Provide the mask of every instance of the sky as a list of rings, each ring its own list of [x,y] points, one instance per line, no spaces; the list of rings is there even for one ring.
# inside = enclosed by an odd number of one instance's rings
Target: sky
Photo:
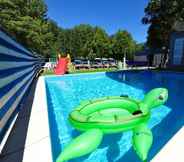
[[[45,0],[48,7],[48,16],[52,19],[58,23],[58,25],[64,28],[71,28],[76,25],[83,24],[90,24],[94,26],[99,26],[106,30],[109,35],[114,34],[117,30],[121,29],[129,31],[137,42],[146,42],[147,32],[148,26],[141,24],[141,20],[144,15],[144,10],[149,0]]]

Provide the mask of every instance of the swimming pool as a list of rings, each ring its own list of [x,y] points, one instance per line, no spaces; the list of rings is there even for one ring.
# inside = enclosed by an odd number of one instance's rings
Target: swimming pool
[[[149,159],[152,159],[165,144],[184,124],[184,110],[182,111],[184,95],[184,73],[160,72],[150,72],[146,71],[132,72],[113,72],[107,73],[85,74],[68,75],[57,77],[46,77],[46,83],[48,107],[48,113],[52,147],[53,160],[54,162],[61,151],[62,151],[64,146],[73,138],[79,135],[79,134],[69,123],[67,119],[68,115],[81,101],[91,99],[107,96],[119,96],[124,94],[137,99],[142,99],[147,92],[153,88],[160,87],[166,87],[169,91],[169,97],[168,102],[164,105],[152,110],[152,116],[149,122],[149,126],[152,130],[154,138],[154,142],[149,154]],[[132,148],[131,139],[132,132],[124,132],[119,134],[107,135],[105,136],[102,143],[98,149],[89,155],[76,159],[70,161],[72,162],[120,162],[124,161],[129,162],[137,162],[141,161],[137,157]]]

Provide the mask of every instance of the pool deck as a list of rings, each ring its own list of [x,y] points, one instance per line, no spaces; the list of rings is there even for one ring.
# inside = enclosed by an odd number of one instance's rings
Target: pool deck
[[[13,161],[12,160],[12,158],[5,158],[6,160],[3,159],[3,162],[47,162],[53,162],[52,158],[51,145],[49,127],[48,115],[47,108],[47,104],[46,91],[44,77],[40,77],[37,83],[32,107],[28,124],[27,133],[25,139],[25,143],[24,147],[16,151],[15,154],[22,154],[22,156],[18,161],[13,155],[14,159]],[[183,149],[184,151],[184,127],[182,127],[175,135],[161,150],[151,161],[152,162],[184,162]],[[16,146],[14,143],[14,147],[17,147]],[[1,157],[0,160],[1,162]]]

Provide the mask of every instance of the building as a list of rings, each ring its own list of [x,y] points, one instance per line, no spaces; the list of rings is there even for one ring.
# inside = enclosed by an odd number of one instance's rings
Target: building
[[[134,61],[139,62],[143,62],[141,61],[147,62],[148,60],[147,61],[147,56],[148,54],[144,52],[140,52],[142,53],[136,53],[134,56]]]
[[[172,33],[170,37],[170,47],[169,64],[171,66],[184,66],[184,22],[176,22],[174,28],[175,32]]]
[[[171,34],[170,45],[170,50],[169,65],[172,66],[184,66],[184,31],[182,32],[175,32]]]
[[[161,63],[161,57],[162,55],[160,50],[156,50],[152,52],[148,49],[143,51],[142,51],[135,54],[134,57],[134,61],[137,62],[148,62],[146,63],[150,66],[159,67]],[[151,53],[154,53],[154,55],[151,55]]]

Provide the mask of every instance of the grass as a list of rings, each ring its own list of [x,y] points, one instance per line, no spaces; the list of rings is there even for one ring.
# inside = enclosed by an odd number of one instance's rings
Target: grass
[[[49,75],[54,75],[54,71],[52,70],[44,70],[44,73],[43,71],[42,76]]]
[[[100,68],[98,69],[84,69],[76,70],[72,72],[69,73],[71,74],[84,73],[88,73],[103,72],[110,72],[119,70],[116,68]],[[177,71],[184,72],[184,67],[169,67],[164,69],[162,68],[153,69],[153,71]],[[54,75],[54,74],[53,70],[45,70],[42,74],[42,76],[49,75]]]
[[[105,68],[101,68],[97,69],[85,69],[75,70],[74,72],[70,72],[70,74],[83,73],[87,73],[100,72],[108,72],[115,71],[118,69],[116,68],[107,68],[109,69]]]
[[[117,68],[101,68],[97,69],[84,69],[76,70],[74,71],[69,73],[69,74],[84,73],[91,73],[95,72],[93,73],[98,72],[106,72],[117,71]],[[42,76],[49,75],[54,75],[54,74],[53,70],[45,70],[42,74]]]

